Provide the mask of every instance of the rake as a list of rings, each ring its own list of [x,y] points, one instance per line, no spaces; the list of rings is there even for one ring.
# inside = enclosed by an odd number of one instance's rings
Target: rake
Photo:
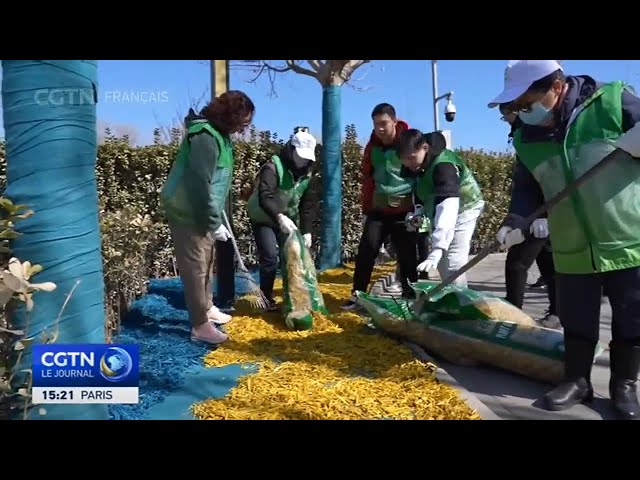
[[[223,209],[222,214],[224,223],[230,234],[237,264],[235,276],[245,279],[247,283],[247,290],[242,297],[250,303],[252,307],[266,310],[269,305],[269,301],[246,267],[241,257],[237,243],[229,222],[225,211]]]

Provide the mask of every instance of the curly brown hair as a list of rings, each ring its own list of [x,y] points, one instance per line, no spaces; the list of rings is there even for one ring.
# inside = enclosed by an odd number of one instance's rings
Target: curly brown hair
[[[237,131],[241,130],[246,123],[251,121],[255,112],[255,106],[251,99],[242,91],[234,90],[230,90],[217,97],[211,102],[203,108],[202,113],[221,133],[228,135]]]

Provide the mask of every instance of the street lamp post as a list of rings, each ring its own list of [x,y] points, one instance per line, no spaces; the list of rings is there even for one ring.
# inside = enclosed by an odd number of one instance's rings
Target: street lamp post
[[[432,82],[433,110],[434,127],[434,131],[440,131],[439,124],[439,114],[438,103],[440,100],[447,99],[450,103],[452,94],[453,96],[453,91],[448,92],[448,93],[438,96],[438,85],[437,64],[437,60],[431,60]]]

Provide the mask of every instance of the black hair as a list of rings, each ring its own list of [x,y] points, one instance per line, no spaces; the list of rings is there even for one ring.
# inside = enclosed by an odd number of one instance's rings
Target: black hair
[[[377,116],[387,114],[393,119],[397,118],[396,117],[396,113],[395,108],[391,105],[387,103],[381,103],[376,105],[373,110],[371,116],[373,118]]]
[[[561,69],[558,69],[550,74],[536,81],[528,88],[528,92],[534,92],[545,93],[549,91],[552,87],[553,83],[557,80],[560,80],[563,84],[566,80],[566,77]]]
[[[420,149],[425,144],[429,143],[427,136],[417,129],[409,129],[401,132],[397,141],[395,148],[398,156],[401,156],[413,153]]]

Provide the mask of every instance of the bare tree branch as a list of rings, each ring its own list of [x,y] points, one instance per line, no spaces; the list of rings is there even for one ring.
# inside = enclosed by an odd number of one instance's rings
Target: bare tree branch
[[[298,74],[306,75],[317,79],[318,77],[317,73],[309,69],[303,67],[296,63],[296,60],[286,60],[286,62],[288,69]]]
[[[371,91],[375,87],[372,85],[363,86],[358,84],[364,81],[371,71],[371,67],[367,69],[359,70],[357,71],[363,73],[356,78],[354,78],[353,73],[349,81],[345,85],[352,89],[356,91],[361,92]],[[384,67],[380,65],[380,70],[384,72]],[[370,66],[373,64],[369,63],[366,65]]]
[[[270,89],[270,96],[277,96],[275,85],[278,74],[290,72],[314,78],[322,85],[337,85],[350,84],[353,72],[365,64],[369,64],[370,60],[286,60],[280,61],[270,60],[237,60],[230,63],[230,68],[250,70],[253,76],[247,82],[256,83],[261,77],[266,76]],[[303,66],[300,62],[306,62],[308,67]],[[356,87],[357,90],[363,90]]]
[[[319,72],[321,67],[321,62],[318,60],[306,60],[315,72]]]

